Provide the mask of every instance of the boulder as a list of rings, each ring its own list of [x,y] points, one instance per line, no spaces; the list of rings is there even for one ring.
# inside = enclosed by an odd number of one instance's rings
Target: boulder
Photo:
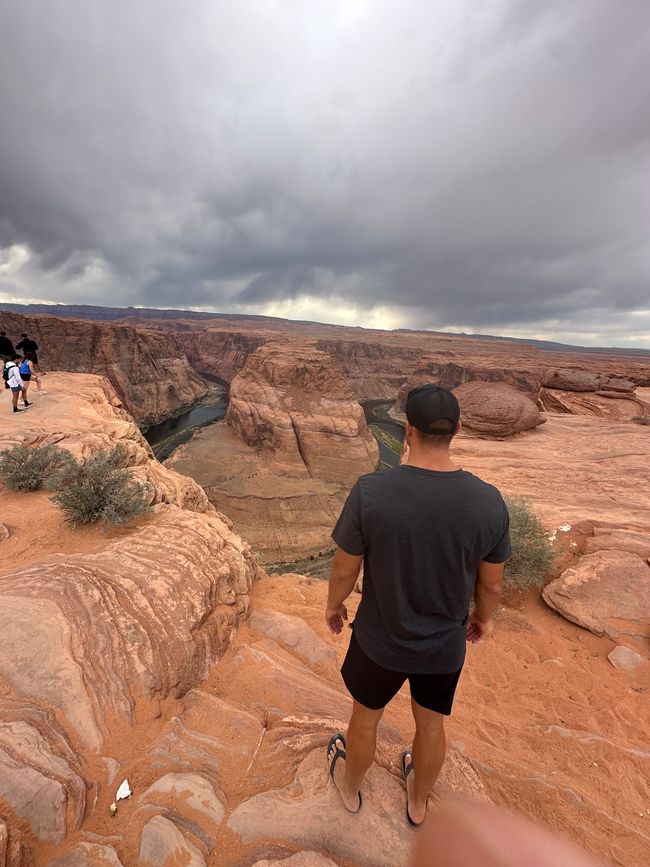
[[[202,853],[194,844],[190,842],[173,822],[162,816],[155,816],[144,826],[140,840],[139,859],[139,867],[174,867],[181,864],[185,867],[206,867],[206,862]]]
[[[264,637],[271,639],[288,648],[308,664],[321,669],[336,664],[336,655],[333,648],[321,638],[300,618],[267,608],[257,608],[250,614],[250,627]]]
[[[501,383],[511,386],[532,398],[536,396],[540,386],[541,374],[532,368],[522,368],[497,363],[490,365],[477,360],[471,363],[460,363],[441,360],[439,354],[426,356],[421,359],[412,375],[400,387],[397,404],[403,410],[409,390],[425,383],[434,383],[453,390],[466,383],[473,382],[484,382]]]
[[[507,437],[520,432],[531,429],[545,422],[545,418],[531,399],[521,392],[510,386],[502,383],[470,382],[456,388],[454,392],[460,404],[462,426],[467,429],[485,435],[497,437]]]
[[[599,635],[605,635],[615,641],[624,636],[643,641],[650,639],[650,567],[641,557],[627,551],[601,550],[581,557],[576,566],[569,568],[557,579],[550,582],[543,590],[543,597],[547,604],[568,619]]]
[[[635,390],[635,383],[621,377],[613,377],[597,373],[593,371],[579,368],[552,368],[545,371],[542,380],[542,384],[545,388],[581,392],[594,392],[602,390],[610,391],[631,392]]]
[[[650,534],[629,530],[612,529],[601,527],[595,527],[592,536],[588,536],[584,542],[584,553],[588,554],[603,550],[614,550],[630,552],[645,560],[650,559]]]
[[[628,672],[635,670],[643,661],[639,653],[625,646],[619,645],[607,655],[610,662],[615,668]]]

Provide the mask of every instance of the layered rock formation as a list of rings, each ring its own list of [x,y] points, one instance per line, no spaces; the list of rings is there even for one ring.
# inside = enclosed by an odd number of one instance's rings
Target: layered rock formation
[[[258,570],[247,545],[232,533],[228,521],[213,510],[200,487],[155,463],[135,424],[127,417],[107,382],[96,376],[52,374],[51,391],[28,415],[0,425],[0,447],[51,442],[87,456],[101,447],[124,444],[126,463],[148,483],[154,508],[150,516],[125,535],[109,539],[97,552],[53,556],[5,573],[0,579],[3,642],[0,653],[0,814],[9,831],[10,866],[21,864],[32,847],[59,844],[80,825],[104,784],[115,774],[112,752],[117,731],[160,714],[160,705],[167,697],[182,695],[202,680],[225,651],[248,609],[250,591]],[[55,509],[39,492],[25,497],[24,515],[15,504],[9,513],[17,534],[37,532]]]
[[[555,388],[541,387],[538,397],[538,404],[546,412],[569,414],[591,415],[618,421],[631,420],[638,416],[650,416],[650,403],[635,393],[611,390],[595,391],[560,390]]]
[[[0,311],[0,327],[16,340],[23,331],[39,343],[39,360],[43,369],[102,374],[107,378],[135,420],[142,426],[148,426],[180,412],[206,395],[209,387],[189,364],[183,340],[175,335],[135,328],[120,324],[97,323],[46,316],[26,316]]]
[[[523,393],[503,383],[469,382],[456,388],[454,392],[460,404],[462,425],[469,430],[484,435],[502,438],[531,429],[545,422],[546,418],[540,413],[535,403]]]
[[[374,470],[378,459],[378,448],[366,424],[364,414],[329,357],[309,342],[280,343],[268,342],[251,355],[243,371],[232,380],[226,425],[215,425],[198,432],[189,443],[181,447],[168,463],[197,480],[206,490],[212,503],[231,517],[239,533],[250,542],[261,563],[289,563],[331,548],[330,534],[350,485],[362,474]]]
[[[328,355],[316,349],[313,344],[293,342],[289,344],[267,343],[251,355],[245,367],[232,381],[226,422],[247,445],[271,452],[279,468],[299,473],[306,471],[311,477],[345,483],[354,482],[361,473],[374,471],[378,460],[378,447],[366,423],[363,411]]]
[[[547,388],[567,391],[586,392],[610,391],[619,392],[632,392],[635,387],[635,383],[623,377],[609,376],[581,368],[551,368],[545,372],[542,381],[542,385]]]

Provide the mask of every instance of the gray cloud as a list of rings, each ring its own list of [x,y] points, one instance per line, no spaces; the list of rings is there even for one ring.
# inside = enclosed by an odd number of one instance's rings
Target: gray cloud
[[[351,321],[385,322],[395,325],[541,334],[584,341],[650,342],[648,212],[647,190],[650,171],[650,10],[645,0],[630,0],[616,7],[606,0],[489,3],[291,0],[208,3],[143,0],[130,6],[102,0],[81,4],[42,4],[32,0],[5,0],[0,15],[0,295],[77,302],[313,312],[325,318],[349,307]]]

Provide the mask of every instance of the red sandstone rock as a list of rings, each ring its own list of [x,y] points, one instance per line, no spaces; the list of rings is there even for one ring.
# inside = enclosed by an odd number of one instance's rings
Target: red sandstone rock
[[[453,390],[466,383],[479,381],[483,382],[504,383],[532,397],[536,396],[541,380],[541,374],[533,369],[514,369],[509,366],[491,365],[483,365],[479,362],[462,364],[448,361],[441,361],[438,356],[425,356],[419,362],[414,372],[400,388],[397,404],[400,408],[404,408],[407,394],[412,388],[425,383],[434,383]]]
[[[48,867],[124,867],[113,848],[102,844],[81,842],[57,858],[49,863]]]
[[[566,570],[561,577],[550,582],[543,590],[544,601],[568,619],[599,635],[606,635],[614,641],[625,635],[641,642],[650,640],[650,568],[646,562],[634,553],[614,550],[603,550],[582,556],[577,565]]]
[[[0,325],[13,337],[25,331],[39,344],[39,361],[44,371],[58,370],[105,375],[121,400],[139,424],[147,426],[177,413],[208,394],[208,386],[191,367],[181,343],[174,335],[134,328],[126,325],[59,318],[52,316],[26,316],[0,311]]]
[[[553,368],[546,371],[543,377],[542,385],[548,388],[569,391],[585,392],[607,390],[625,392],[632,392],[635,387],[635,383],[622,377],[612,377],[581,368]]]
[[[336,663],[336,656],[331,646],[325,643],[303,620],[271,609],[258,608],[251,613],[250,622],[251,628],[263,636],[277,642],[291,650],[308,664],[318,668],[325,668]]]
[[[593,391],[564,390],[542,387],[539,392],[538,401],[540,408],[547,412],[571,414],[591,415],[614,420],[630,420],[636,416],[643,415],[650,415],[650,404],[634,394],[622,391]]]
[[[471,431],[497,437],[506,437],[536,427],[545,421],[534,402],[525,395],[508,385],[501,383],[469,382],[453,390],[460,404],[462,425]]]
[[[200,850],[192,843],[186,837],[173,822],[162,816],[155,816],[145,826],[142,833],[138,864],[142,867],[172,867],[177,864],[182,864],[186,867],[206,867],[206,862]]]
[[[270,451],[279,467],[295,472],[307,472],[311,477],[337,481],[343,484],[355,481],[358,476],[375,468],[378,460],[378,447],[367,426],[363,411],[352,395],[342,376],[334,367],[331,358],[308,343],[267,343],[250,356],[245,367],[231,383],[229,404],[226,421],[247,445]]]

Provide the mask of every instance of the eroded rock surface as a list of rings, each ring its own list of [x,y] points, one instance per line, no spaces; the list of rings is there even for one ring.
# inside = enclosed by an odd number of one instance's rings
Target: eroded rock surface
[[[543,597],[547,603],[565,617],[599,635],[606,635],[614,641],[625,635],[644,643],[650,641],[650,565],[635,554],[627,551],[601,550],[581,557],[576,566],[566,570],[561,577],[549,583],[543,590]]]
[[[4,573],[0,579],[0,609],[2,613],[2,640],[0,650],[0,808],[11,833],[28,828],[32,843],[57,845],[79,827],[103,777],[112,779],[115,773],[110,745],[115,727],[134,725],[144,717],[154,717],[162,699],[182,695],[202,681],[230,644],[249,608],[250,590],[259,570],[248,547],[207,503],[204,514],[163,501],[139,525],[111,539],[93,553],[55,555]],[[152,486],[159,484],[172,492],[200,489],[194,484],[152,461],[134,423],[110,404],[111,387],[98,377],[80,376],[78,387],[60,396],[50,410],[38,416],[39,428],[3,429],[4,442],[57,442],[81,454],[91,453],[99,446],[124,441]],[[58,374],[51,378],[59,384],[71,374]],[[185,503],[185,495],[168,497]]]
[[[288,341],[281,345],[268,342],[254,352],[232,383],[226,424],[213,425],[198,433],[169,460],[167,464],[193,477],[204,487],[212,504],[230,516],[238,532],[248,541],[261,563],[288,563],[332,548],[330,534],[351,485],[361,474],[372,471],[378,463],[378,449],[361,409],[329,357],[309,343]]]
[[[378,448],[367,426],[363,411],[329,356],[308,343],[287,342],[282,344],[268,342],[250,356],[245,366],[232,382],[226,422],[247,445],[270,451],[279,468],[300,473],[306,471],[311,477],[346,482],[354,481],[361,473],[373,471],[378,461]]]
[[[94,322],[50,316],[26,316],[2,311],[0,315],[0,324],[11,336],[26,332],[39,344],[39,359],[43,369],[105,375],[137,423],[143,425],[153,424],[190,406],[208,393],[208,385],[189,364],[182,340],[173,335],[116,323]]]
[[[507,437],[538,426],[546,420],[532,400],[523,393],[504,383],[469,382],[453,390],[461,407],[461,420],[464,427],[471,431],[485,435],[499,437]]]
[[[36,398],[31,414],[20,415],[21,424],[0,423],[0,451],[21,444],[32,446],[50,444],[56,444],[69,451],[78,459],[85,459],[97,453],[101,449],[108,450],[118,445],[124,455],[120,465],[130,470],[135,477],[148,487],[151,504],[166,503],[201,512],[214,511],[203,489],[191,479],[164,467],[154,459],[151,449],[133,419],[124,408],[110,384],[104,377],[80,374],[53,373],[48,375],[48,394]]]
[[[623,377],[614,377],[601,374],[588,369],[576,368],[556,368],[545,371],[542,381],[543,386],[550,389],[558,389],[567,391],[586,392],[608,391],[631,392],[635,389],[635,383]]]

